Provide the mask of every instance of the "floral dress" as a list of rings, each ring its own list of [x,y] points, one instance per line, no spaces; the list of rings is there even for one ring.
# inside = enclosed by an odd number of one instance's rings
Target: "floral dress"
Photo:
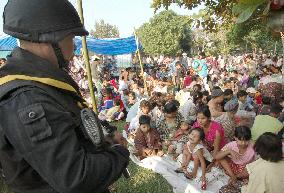
[[[235,120],[230,117],[228,112],[223,113],[221,116],[220,116],[214,119],[214,121],[218,122],[224,129],[225,140],[226,139],[228,141],[234,141],[234,132],[236,125]]]
[[[172,138],[175,132],[180,126],[180,124],[183,119],[182,115],[178,112],[176,116],[176,118],[174,122],[172,123],[167,123],[166,119],[163,113],[159,120],[158,119],[156,124],[157,126],[157,130],[161,137],[162,141],[169,140],[167,139]]]

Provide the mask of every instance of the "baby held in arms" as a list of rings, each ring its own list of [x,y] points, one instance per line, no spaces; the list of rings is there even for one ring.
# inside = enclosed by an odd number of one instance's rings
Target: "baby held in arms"
[[[206,189],[206,176],[205,178],[206,170],[207,166],[208,166],[213,162],[213,158],[212,156],[206,148],[202,145],[202,141],[204,140],[205,136],[205,135],[204,131],[200,128],[193,128],[190,132],[188,138],[189,138],[187,143],[185,144],[183,152],[183,157],[182,164],[181,168],[177,169],[176,172],[180,173],[184,173],[185,177],[189,179],[196,178],[197,172],[199,165],[201,165],[202,171],[201,182],[202,180],[202,189]],[[191,160],[195,161],[194,162],[194,167],[192,171],[188,173],[187,167],[188,169],[188,165]]]
[[[187,121],[182,121],[180,125],[180,128],[176,131],[175,132],[173,136],[169,141],[168,153],[171,154],[173,154],[173,158],[175,159],[181,154],[182,154],[184,146],[188,140],[189,129],[191,128],[191,127]]]

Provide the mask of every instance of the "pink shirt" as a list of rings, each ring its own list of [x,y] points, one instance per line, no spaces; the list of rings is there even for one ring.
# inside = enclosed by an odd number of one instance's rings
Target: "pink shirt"
[[[222,126],[218,123],[214,121],[211,121],[209,130],[205,134],[205,141],[212,147],[207,147],[209,151],[211,151],[213,150],[213,146],[215,138],[216,138],[216,134],[217,132],[219,133],[221,137],[220,148],[221,148],[226,144],[224,134],[224,130]],[[195,128],[200,127],[200,124],[197,122],[195,122],[193,126]]]
[[[239,158],[238,159],[234,159],[231,157],[230,157],[232,161],[236,164],[241,165],[245,165],[254,161],[255,157],[255,152],[252,144],[249,144],[244,154],[240,154]],[[235,152],[239,153],[239,149],[236,141],[233,141],[225,145],[222,149],[222,151],[231,150],[235,151]]]

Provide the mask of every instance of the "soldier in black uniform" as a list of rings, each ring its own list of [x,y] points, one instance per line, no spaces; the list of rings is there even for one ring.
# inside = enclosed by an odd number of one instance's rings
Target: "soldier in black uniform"
[[[84,101],[79,94],[79,88],[67,72],[67,65],[73,56],[73,39],[75,35],[80,36],[89,34],[84,28],[74,7],[66,0],[9,0],[3,14],[4,32],[20,40],[20,46],[14,50],[4,66],[0,70],[0,162],[3,169],[3,173],[6,182],[13,192],[18,193],[93,193],[108,192],[107,187],[119,178],[129,162],[129,152],[121,145],[115,144],[101,152],[97,152],[90,140],[85,137],[80,116],[81,109],[85,107]]]

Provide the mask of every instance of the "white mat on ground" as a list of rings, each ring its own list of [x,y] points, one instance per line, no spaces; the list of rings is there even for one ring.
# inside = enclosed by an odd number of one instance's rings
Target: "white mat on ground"
[[[138,165],[144,168],[150,169],[155,172],[161,174],[169,183],[173,188],[174,193],[218,193],[221,187],[227,184],[229,177],[220,169],[214,167],[210,172],[206,174],[207,182],[207,190],[201,190],[201,181],[199,180],[201,175],[201,169],[198,170],[197,178],[192,180],[185,178],[183,174],[177,174],[174,170],[180,167],[180,161],[173,161],[171,157],[166,155],[162,157],[155,156],[146,158],[140,161],[137,157],[131,154],[131,160]],[[189,165],[189,168],[193,168],[193,164],[192,161]],[[177,160],[181,160],[181,156],[180,158]]]

